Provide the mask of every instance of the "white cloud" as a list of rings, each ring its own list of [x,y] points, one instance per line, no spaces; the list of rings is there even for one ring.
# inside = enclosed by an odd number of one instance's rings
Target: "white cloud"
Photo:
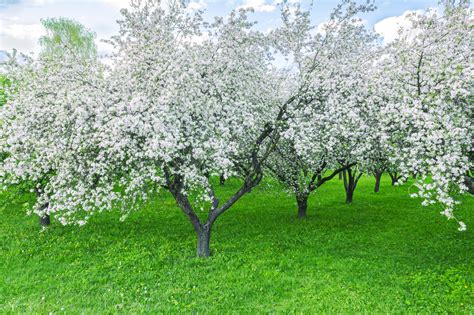
[[[401,16],[395,16],[384,19],[380,21],[374,25],[374,30],[383,37],[383,43],[388,44],[396,40],[399,36],[398,32],[400,28],[409,28],[411,24],[409,18],[409,16],[415,13],[417,14],[421,14],[424,12],[420,10],[412,11],[409,10],[404,12]]]
[[[0,33],[3,36],[10,36],[19,40],[36,39],[45,34],[45,31],[41,24],[21,24],[12,23],[2,26],[2,29]]]
[[[257,12],[272,12],[276,9],[276,5],[274,4],[269,4],[265,3],[265,0],[244,0],[244,2],[240,7],[239,5],[238,9],[245,9],[252,8]]]
[[[23,1],[32,5],[41,6],[41,5],[50,4],[55,2],[59,2],[56,0],[30,0],[26,1]]]
[[[38,41],[41,36],[45,34],[45,30],[40,23],[19,23],[17,17],[9,18],[2,18],[2,21],[0,25],[0,49],[6,50],[10,50],[14,48],[25,53],[37,51]]]
[[[207,3],[203,0],[199,0],[197,1],[192,1],[188,4],[187,8],[190,10],[201,10],[207,7]]]

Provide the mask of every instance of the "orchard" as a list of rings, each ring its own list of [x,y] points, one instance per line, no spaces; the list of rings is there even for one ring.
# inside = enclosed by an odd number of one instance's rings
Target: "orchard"
[[[106,63],[97,52],[94,33],[77,22],[63,18],[42,20],[47,33],[40,40],[41,54],[32,57],[13,52],[0,66],[0,184],[3,191],[33,196],[25,208],[29,214],[39,217],[38,230],[49,230],[65,224],[65,233],[85,229],[88,222],[105,212],[116,213],[122,222],[162,194],[172,197],[175,207],[153,202],[155,208],[181,212],[195,231],[196,255],[202,257],[214,256],[214,223],[222,221],[245,199],[247,204],[261,203],[259,189],[275,191],[292,198],[291,211],[300,221],[308,220],[308,210],[326,198],[328,184],[341,187],[340,203],[349,208],[364,201],[360,186],[370,182],[370,194],[381,194],[384,190],[397,189],[423,206],[417,212],[439,212],[456,225],[449,225],[452,234],[470,233],[470,227],[456,212],[473,194],[474,153],[473,96],[473,12],[468,1],[441,1],[442,9],[413,13],[408,16],[409,25],[400,27],[397,39],[387,44],[359,18],[377,9],[374,4],[345,0],[336,5],[321,29],[312,24],[309,13],[297,1],[279,3],[281,22],[279,27],[268,31],[260,31],[252,19],[253,8],[242,8],[208,22],[200,10],[191,10],[184,1],[165,4],[157,0],[140,0],[121,10],[122,18],[118,22],[119,32],[107,41],[114,48]],[[227,225],[221,225],[218,232],[225,236]],[[383,183],[389,175],[394,188]],[[165,217],[156,226],[171,224]],[[244,241],[233,237],[232,242],[239,243]],[[263,209],[262,220],[269,214]]]

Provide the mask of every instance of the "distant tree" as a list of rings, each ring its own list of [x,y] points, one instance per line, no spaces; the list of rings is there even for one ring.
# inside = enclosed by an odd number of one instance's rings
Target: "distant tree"
[[[289,112],[288,125],[282,133],[281,138],[267,162],[267,167],[295,196],[298,208],[298,218],[306,217],[309,195],[338,174],[357,165],[368,151],[367,140],[369,134],[366,119],[372,103],[366,102],[368,77],[366,76],[369,57],[374,51],[375,37],[361,24],[356,15],[374,9],[371,5],[358,5],[354,2],[345,1],[335,8],[322,32],[315,32],[307,11],[302,10],[298,4],[283,6],[283,16],[284,26],[274,32],[274,36],[281,42],[280,50],[289,59],[291,71],[282,85],[290,94],[294,91],[301,91],[299,101],[303,105]],[[352,194],[356,186],[353,179],[344,176],[348,202],[352,202]],[[353,175],[355,170],[351,170],[348,174]]]
[[[96,36],[94,32],[90,31],[81,24],[73,20],[63,17],[49,18],[41,20],[43,26],[47,33],[38,40],[41,46],[40,58],[47,56],[55,58],[64,58],[64,55],[68,53],[72,53],[80,59],[93,59],[97,58],[97,47],[95,43]]]

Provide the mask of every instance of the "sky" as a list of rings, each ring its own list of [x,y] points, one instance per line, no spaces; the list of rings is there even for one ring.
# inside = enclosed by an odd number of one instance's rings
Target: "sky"
[[[111,50],[108,44],[100,42],[101,39],[106,39],[118,32],[117,20],[121,18],[120,9],[129,5],[127,0],[11,0],[0,0],[0,61],[6,50],[10,51],[14,48],[23,53],[37,53],[39,49],[38,39],[45,32],[41,25],[41,19],[49,17],[65,17],[73,19],[81,23],[96,33],[99,52],[105,54]],[[404,22],[404,17],[408,12],[437,7],[437,0],[374,0],[378,10],[359,16],[366,22],[368,27],[373,28],[382,36],[385,43],[392,41],[396,37],[397,25]],[[251,14],[251,19],[258,21],[257,28],[266,31],[279,26],[279,8],[276,0],[191,0],[189,7],[193,9],[200,9],[205,11],[205,16],[208,20],[215,16],[226,16],[231,10],[241,7],[254,7],[255,13]],[[327,20],[332,9],[340,1],[334,0],[289,0],[301,2],[302,7],[307,9],[311,8],[311,18],[314,25],[318,25]]]

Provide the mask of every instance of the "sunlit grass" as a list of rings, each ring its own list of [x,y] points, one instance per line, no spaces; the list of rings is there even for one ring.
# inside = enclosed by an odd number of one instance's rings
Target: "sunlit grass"
[[[249,313],[262,312],[401,312],[435,312],[474,313],[474,219],[472,211],[474,201],[467,196],[457,214],[469,225],[465,233],[457,232],[457,225],[441,216],[438,208],[422,208],[419,200],[408,198],[408,186],[390,187],[388,176],[384,176],[379,194],[372,193],[374,178],[364,177],[356,190],[353,205],[346,205],[342,183],[337,178],[322,187],[310,199],[307,220],[296,219],[296,201],[276,187],[264,184],[242,199],[215,223],[210,246],[214,255],[209,259],[195,259],[195,236],[190,224],[169,195],[164,192],[122,223],[118,213],[100,214],[84,227],[63,227],[53,220],[50,228],[41,232],[36,217],[27,217],[22,209],[29,195],[18,196],[1,210],[0,231],[0,312],[52,313],[168,312],[182,312],[219,313],[232,311]],[[238,182],[233,179],[221,189],[220,194],[225,196],[238,188]]]

